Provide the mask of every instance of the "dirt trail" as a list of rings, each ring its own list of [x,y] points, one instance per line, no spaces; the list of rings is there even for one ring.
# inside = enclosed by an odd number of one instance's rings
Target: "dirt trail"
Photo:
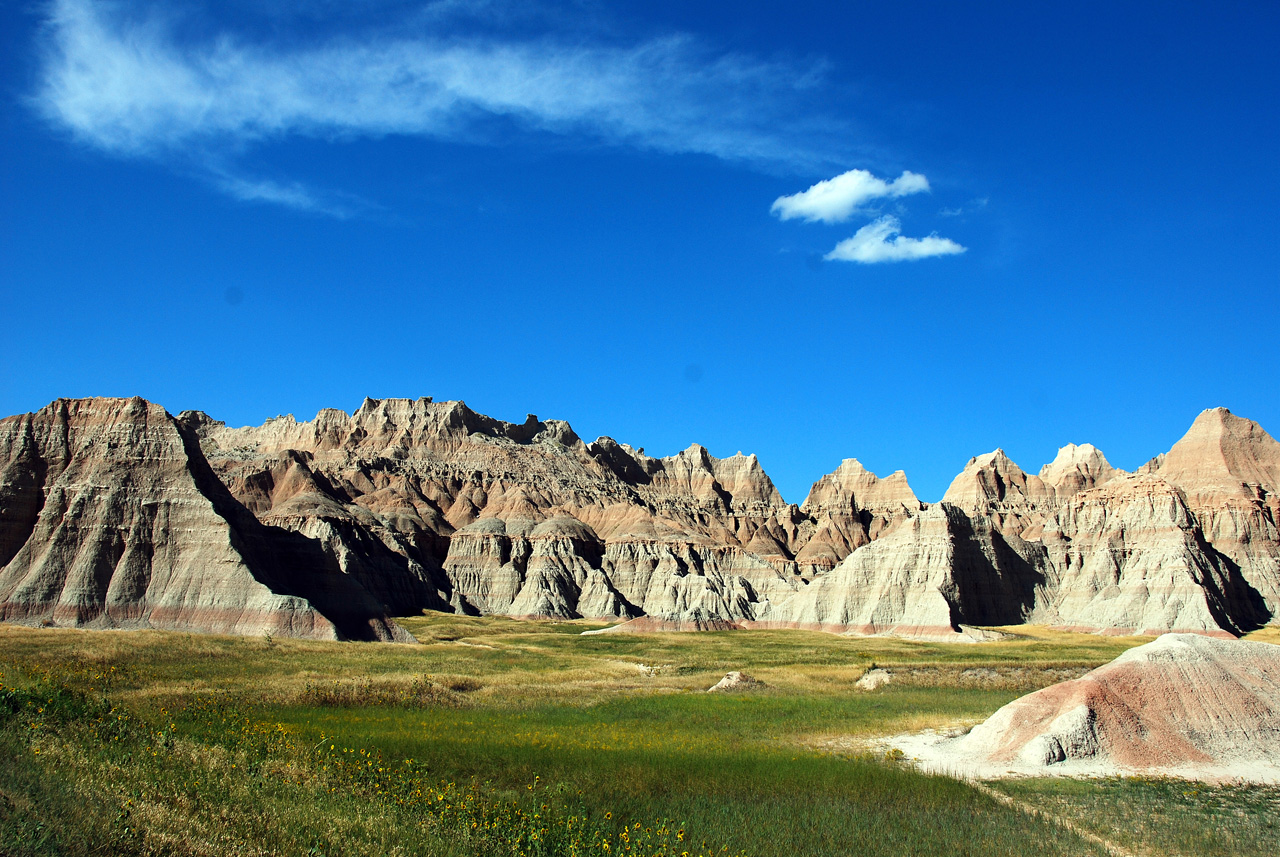
[[[1036,807],[1005,794],[983,783],[971,780],[967,783],[978,791],[1005,806],[1016,809],[1031,817],[1049,821],[1104,849],[1113,857],[1140,857],[1137,853],[1129,850],[1086,829],[1071,820]]]

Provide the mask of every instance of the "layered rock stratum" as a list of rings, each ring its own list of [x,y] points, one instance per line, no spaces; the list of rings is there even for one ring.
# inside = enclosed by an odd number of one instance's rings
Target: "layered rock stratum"
[[[566,422],[530,417],[519,425],[477,414],[463,402],[368,398],[354,414],[328,408],[306,423],[282,416],[255,427],[231,428],[199,411],[170,415],[142,399],[59,400],[38,412],[0,420],[0,619],[68,625],[146,627],[367,639],[406,639],[390,617],[428,610],[622,621],[619,631],[792,627],[965,640],[964,627],[1036,622],[1105,633],[1189,631],[1230,636],[1271,621],[1280,609],[1280,446],[1256,424],[1219,409],[1204,411],[1174,448],[1132,474],[1117,470],[1091,445],[1068,445],[1036,475],[1025,473],[1000,450],[971,459],[939,504],[920,503],[901,472],[880,479],[852,458],[816,482],[803,505],[786,504],[754,456],[715,457],[699,445],[663,459],[605,437],[585,443]]]
[[[1129,651],[1078,679],[1053,685],[1012,701],[961,738],[939,739],[927,736],[901,736],[893,741],[930,769],[982,777],[1013,775],[1168,775],[1199,779],[1280,783],[1280,646],[1243,640],[1220,640],[1192,634],[1169,634]]]
[[[145,627],[338,639],[411,639],[386,614],[386,607],[333,564],[320,545],[293,532],[262,523],[230,495],[200,452],[197,438],[159,406],[137,399],[58,400],[37,413],[0,420],[0,618],[92,627]]]

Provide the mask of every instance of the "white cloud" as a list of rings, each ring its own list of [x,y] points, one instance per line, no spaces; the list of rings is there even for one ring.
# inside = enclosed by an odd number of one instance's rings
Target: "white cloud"
[[[858,230],[855,235],[839,243],[824,259],[829,260],[852,261],[866,264],[920,259],[935,256],[959,254],[965,252],[966,248],[951,240],[933,234],[920,239],[900,236],[901,226],[897,218],[890,216],[883,216]]]
[[[736,55],[710,55],[689,37],[662,38],[628,46],[537,39],[511,40],[492,35],[463,38],[393,36],[382,32],[316,44],[254,45],[230,35],[196,45],[181,40],[164,22],[121,14],[119,5],[80,0],[55,0],[46,30],[47,44],[35,104],[48,119],[92,146],[121,155],[189,160],[193,153],[238,151],[248,144],[295,135],[318,137],[413,135],[448,140],[476,141],[495,117],[514,122],[525,131],[586,135],[596,140],[675,153],[702,153],[725,159],[790,166],[830,164],[820,144],[806,145],[803,140],[835,139],[820,120],[796,115],[802,90],[813,85],[813,70]]]
[[[930,190],[926,176],[906,171],[894,181],[886,181],[863,169],[853,169],[831,179],[818,182],[807,190],[792,195],[779,197],[772,205],[770,211],[784,220],[802,218],[808,222],[819,221],[827,223],[844,222],[857,212],[862,204],[874,199],[900,197]]]

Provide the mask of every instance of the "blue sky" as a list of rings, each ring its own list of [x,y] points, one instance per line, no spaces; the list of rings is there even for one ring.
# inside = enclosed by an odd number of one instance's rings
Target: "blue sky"
[[[800,502],[813,481],[851,456],[881,475],[903,468],[920,497],[935,501],[968,458],[1000,446],[1032,472],[1067,442],[1092,442],[1125,469],[1169,448],[1201,409],[1223,405],[1279,434],[1280,288],[1280,8],[1272,3],[983,4],[943,3],[424,2],[169,2],[62,0],[0,5],[0,296],[6,320],[0,371],[0,413],[32,411],[58,396],[143,395],[174,411],[197,407],[235,425],[332,406],[353,410],[366,395],[463,399],[479,411],[517,422],[528,412],[569,420],[587,440],[603,433],[663,456],[699,441],[717,456],[754,451],[788,500]]]

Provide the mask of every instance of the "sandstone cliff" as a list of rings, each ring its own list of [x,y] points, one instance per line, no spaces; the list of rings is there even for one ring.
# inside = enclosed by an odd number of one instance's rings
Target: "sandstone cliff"
[[[337,563],[396,613],[447,608],[464,612],[624,619],[645,615],[680,621],[704,614],[731,619],[751,618],[762,595],[790,593],[797,587],[795,553],[813,528],[806,515],[784,502],[753,455],[718,459],[697,444],[674,456],[656,459],[607,437],[585,444],[566,423],[529,418],[520,426],[485,417],[456,402],[368,400],[352,415],[328,409],[306,424],[284,416],[259,427],[233,429],[197,413],[183,415],[199,435],[207,458],[237,498],[264,521],[319,539]]]
[[[159,406],[137,399],[58,400],[36,413],[0,420],[0,619],[97,627],[149,627],[247,634],[269,633],[318,638],[408,639],[376,600],[326,563],[324,556],[291,533],[265,526],[234,501],[209,469],[193,438]]]
[[[847,459],[832,473],[822,477],[813,486],[800,510],[814,520],[814,531],[796,557],[798,569],[807,581],[831,569],[856,549],[871,542],[898,523],[918,513],[923,507],[909,486],[905,474],[900,470],[883,479],[866,470],[857,459]]]
[[[1157,633],[1183,631],[1229,636],[1276,619],[1280,593],[1277,476],[1280,471],[1280,446],[1254,423],[1217,408],[1203,413],[1173,449],[1132,474],[1116,471],[1092,445],[1067,445],[1037,476],[1026,473],[1001,450],[970,459],[937,506],[921,512],[894,505],[898,520],[872,533],[856,531],[844,540],[854,551],[794,597],[765,605],[758,618],[771,625],[958,638],[962,624],[1002,624],[1029,621],[1103,633]],[[822,523],[799,557],[813,556],[836,539],[826,534],[838,528]],[[814,486],[829,495],[835,474]],[[846,463],[844,481],[857,472]]]
[[[516,425],[477,414],[463,402],[367,399],[354,414],[326,408],[308,423],[282,416],[255,427],[231,428],[197,411],[174,418],[143,400],[61,400],[40,411],[0,422],[0,616],[28,621],[385,638],[403,634],[385,617],[434,610],[637,621],[631,628],[798,627],[949,638],[963,626],[1033,621],[1103,632],[1188,630],[1229,635],[1270,621],[1280,608],[1280,446],[1255,424],[1220,409],[1204,412],[1174,448],[1131,475],[1114,469],[1092,445],[1068,445],[1034,476],[997,451],[971,459],[938,505],[920,503],[901,472],[880,479],[851,458],[816,482],[802,507],[785,503],[753,455],[717,459],[700,445],[661,459],[606,437],[587,444],[563,421],[529,418]]]

